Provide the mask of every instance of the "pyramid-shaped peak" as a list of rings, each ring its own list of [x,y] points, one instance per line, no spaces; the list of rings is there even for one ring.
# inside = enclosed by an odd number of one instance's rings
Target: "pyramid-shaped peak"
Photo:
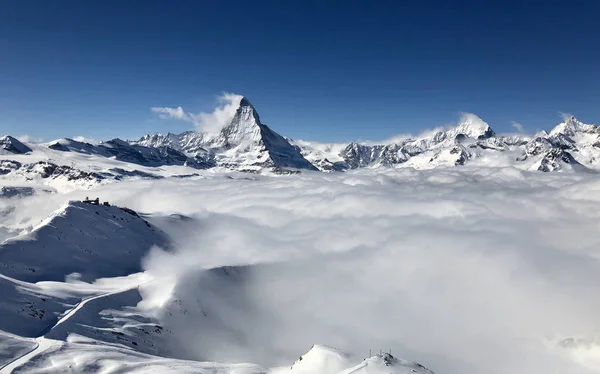
[[[462,135],[475,139],[482,138],[487,138],[491,137],[495,135],[495,133],[488,124],[475,114],[469,113],[464,113],[456,127],[448,131],[449,135],[455,135],[453,136]]]
[[[257,111],[247,97],[242,97],[239,106],[233,119],[232,120],[232,124],[241,120],[239,119],[251,117],[258,123],[260,123],[260,119]]]
[[[246,107],[248,106],[254,108],[253,106],[247,97],[246,98],[245,96],[241,98],[239,106],[242,107]]]
[[[9,135],[5,135],[0,137],[0,154],[12,153],[13,154],[23,154],[33,151],[29,147],[24,144],[17,139]]]

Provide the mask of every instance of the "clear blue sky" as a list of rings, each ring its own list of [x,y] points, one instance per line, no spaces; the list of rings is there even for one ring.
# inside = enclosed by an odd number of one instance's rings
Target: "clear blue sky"
[[[521,122],[527,131],[551,127],[559,121],[558,112],[568,112],[589,123],[600,123],[600,1],[539,2],[535,1],[329,1],[325,0],[237,1],[68,1],[0,1],[0,133],[25,134],[46,139],[79,135],[100,139],[118,137],[133,138],[149,132],[178,132],[191,128],[190,123],[160,120],[148,109],[153,106],[182,106],[189,112],[209,111],[215,106],[214,96],[224,91],[248,95],[265,122],[281,134],[295,138],[328,141],[382,139],[398,133],[413,132],[455,121],[461,111],[477,113],[498,131],[512,131],[511,121]]]

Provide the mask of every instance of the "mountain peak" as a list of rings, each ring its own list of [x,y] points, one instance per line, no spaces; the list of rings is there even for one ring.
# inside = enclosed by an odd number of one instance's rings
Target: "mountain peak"
[[[230,123],[222,129],[220,133],[214,140],[214,145],[221,147],[228,148],[238,145],[244,142],[259,142],[261,139],[261,124],[259,116],[256,110],[247,98],[243,97],[240,101],[240,105]]]
[[[24,154],[32,151],[30,148],[12,136],[7,135],[0,137],[0,154],[12,153],[13,154]]]
[[[254,109],[253,105],[251,103],[248,98],[244,96],[244,97],[241,98],[239,106],[242,107],[249,106],[253,108]]]
[[[591,133],[595,134],[598,133],[598,126],[591,124],[585,124],[577,119],[574,115],[569,114],[563,116],[563,121],[552,129],[549,135],[554,136],[560,135],[573,136],[577,133]]]
[[[495,135],[495,133],[488,124],[475,114],[469,113],[465,113],[461,118],[457,126],[449,131],[448,133],[455,136],[462,135],[472,138],[479,139],[483,139],[491,137]]]
[[[230,123],[229,127],[230,126],[242,120],[253,120],[250,125],[256,124],[257,125],[261,125],[260,118],[258,113],[256,109],[252,104],[247,97],[242,97],[238,108],[234,117]]]
[[[166,235],[143,219],[132,210],[111,205],[96,204],[89,201],[71,201],[49,216],[29,233],[9,239],[0,245],[0,268],[3,273],[20,280],[35,282],[44,280],[63,281],[67,275],[75,272],[80,274],[83,281],[91,281],[98,278],[121,276],[140,270],[140,261],[153,245],[163,246],[169,249],[170,242]]]

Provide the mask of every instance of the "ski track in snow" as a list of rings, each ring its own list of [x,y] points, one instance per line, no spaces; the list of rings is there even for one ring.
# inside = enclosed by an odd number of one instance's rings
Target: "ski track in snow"
[[[45,335],[49,334],[53,329],[70,319],[89,302],[98,299],[124,292],[140,286],[140,284],[134,286],[86,298],[83,299],[72,308],[53,325],[49,326],[43,333],[41,336],[34,338],[37,344],[34,349],[6,364],[0,368],[0,374],[10,374],[17,368],[22,366],[38,355],[55,346],[62,344],[62,342],[57,340],[45,338]],[[5,276],[0,273],[0,277],[9,280],[24,283]]]

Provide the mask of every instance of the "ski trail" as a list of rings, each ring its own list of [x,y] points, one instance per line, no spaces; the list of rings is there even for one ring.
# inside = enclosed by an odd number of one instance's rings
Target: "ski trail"
[[[34,357],[44,352],[54,345],[56,344],[60,344],[59,342],[51,339],[47,339],[42,336],[42,337],[35,338],[36,343],[36,347],[32,350],[17,358],[11,362],[0,368],[0,373],[4,374],[12,373],[13,370],[22,365],[30,360]]]
[[[32,350],[6,364],[0,368],[0,374],[10,374],[17,368],[28,362],[36,356],[44,352],[53,346],[61,345],[62,341],[47,338],[43,337],[55,328],[69,319],[73,316],[90,301],[125,292],[138,287],[143,283],[122,289],[101,294],[83,299],[65,314],[53,325],[52,325],[43,332],[41,336],[35,338],[37,346]]]

